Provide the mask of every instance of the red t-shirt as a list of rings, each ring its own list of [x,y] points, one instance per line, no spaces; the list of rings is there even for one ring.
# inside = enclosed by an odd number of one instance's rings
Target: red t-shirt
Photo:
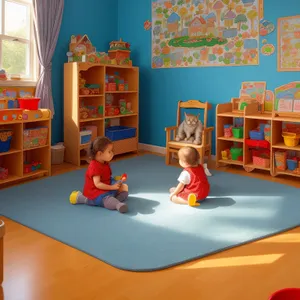
[[[110,166],[108,163],[101,163],[93,159],[90,163],[85,176],[85,182],[83,191],[83,195],[89,199],[89,200],[93,200],[97,198],[98,196],[107,192],[109,192],[107,190],[103,190],[99,189],[94,185],[93,178],[95,176],[100,176],[100,181],[105,184],[110,185],[111,183],[111,176],[112,174]]]
[[[198,165],[197,167],[184,168],[190,175],[190,183],[184,187],[183,191],[178,195],[181,197],[187,200],[189,194],[193,193],[196,194],[197,200],[201,200],[205,199],[208,195],[210,191],[210,185],[202,165]]]

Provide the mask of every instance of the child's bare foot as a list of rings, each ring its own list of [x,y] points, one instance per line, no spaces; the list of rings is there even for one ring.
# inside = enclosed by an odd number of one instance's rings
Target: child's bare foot
[[[197,198],[195,194],[191,193],[190,195],[189,193],[188,200],[188,205],[193,207],[198,206],[200,206],[200,203],[197,202]]]

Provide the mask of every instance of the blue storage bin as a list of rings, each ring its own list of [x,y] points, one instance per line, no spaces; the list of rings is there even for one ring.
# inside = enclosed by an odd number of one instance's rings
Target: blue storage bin
[[[12,135],[12,131],[10,130],[0,130],[0,138],[1,136],[0,143],[0,153],[7,152],[10,150],[11,146]]]
[[[82,144],[86,144],[90,142],[91,141],[92,131],[88,130],[84,131],[81,131],[80,134],[80,143]]]
[[[291,159],[287,159],[287,166],[288,170],[293,171],[297,168],[297,163],[298,165],[297,161]]]
[[[105,133],[106,137],[113,141],[121,140],[134,137],[136,136],[136,128],[123,126],[113,126],[106,128]]]
[[[250,139],[255,140],[264,140],[264,132],[255,130],[251,130],[249,133]]]

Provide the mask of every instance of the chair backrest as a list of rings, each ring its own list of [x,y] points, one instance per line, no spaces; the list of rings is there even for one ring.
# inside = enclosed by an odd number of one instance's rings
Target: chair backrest
[[[210,103],[206,102],[202,102],[199,100],[191,100],[185,101],[185,102],[180,100],[179,102],[178,100],[177,119],[177,126],[179,126],[181,122],[181,109],[198,109],[203,110],[204,115],[203,118],[204,118],[203,123],[204,129],[207,125],[207,116],[208,110],[212,107]]]

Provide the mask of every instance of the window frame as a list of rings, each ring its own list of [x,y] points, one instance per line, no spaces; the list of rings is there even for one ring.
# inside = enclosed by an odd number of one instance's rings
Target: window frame
[[[19,42],[28,45],[29,53],[29,77],[24,78],[20,80],[12,80],[0,81],[0,86],[11,86],[15,85],[22,86],[31,86],[36,85],[39,67],[37,56],[37,53],[34,32],[33,9],[32,0],[0,0],[2,22],[1,27],[2,31],[0,33],[0,54],[2,51],[2,40],[18,41]],[[20,4],[27,6],[29,10],[29,18],[30,26],[29,39],[27,39],[10,36],[4,34],[5,30],[5,2],[9,2],[13,3]],[[0,56],[0,68],[2,68],[2,56]]]

